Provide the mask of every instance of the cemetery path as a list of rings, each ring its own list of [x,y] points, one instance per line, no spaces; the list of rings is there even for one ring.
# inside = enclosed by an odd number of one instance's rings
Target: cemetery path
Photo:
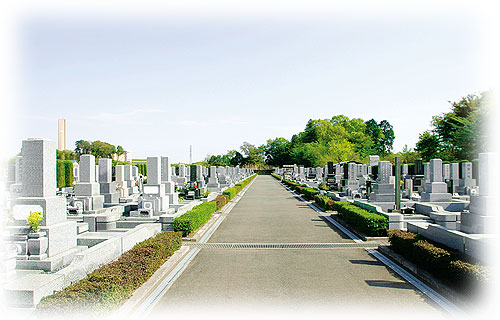
[[[406,315],[420,315],[444,318],[444,313],[432,302],[411,285],[400,278],[361,248],[335,249],[219,249],[203,248],[160,300],[153,310],[152,315],[177,314],[204,315],[225,312],[242,312],[270,314],[277,311],[289,313],[296,316],[298,312],[310,313],[325,312],[368,314],[379,311],[385,316],[392,312],[402,312]],[[350,239],[321,219],[317,213],[286,190],[272,176],[258,176],[246,193],[213,235],[209,243],[354,243]]]

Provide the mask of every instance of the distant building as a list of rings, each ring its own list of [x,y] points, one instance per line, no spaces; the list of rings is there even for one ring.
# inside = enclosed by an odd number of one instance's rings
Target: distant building
[[[67,148],[65,148],[66,144],[66,120],[64,119],[59,119],[58,122],[58,149],[59,151],[63,151]]]

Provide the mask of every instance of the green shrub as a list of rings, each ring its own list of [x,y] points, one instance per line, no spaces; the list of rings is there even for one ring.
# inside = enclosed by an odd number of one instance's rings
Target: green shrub
[[[386,235],[389,223],[387,218],[381,215],[367,211],[354,205],[347,201],[335,201],[334,204],[334,209],[340,214],[341,218],[349,224],[354,228],[362,232],[368,236],[384,236]]]
[[[181,246],[182,238],[181,233],[170,232],[163,232],[139,243],[116,260],[95,270],[85,278],[49,296],[43,298],[37,306],[38,311],[42,314],[59,314],[64,313],[71,314],[76,310],[83,311],[87,313],[102,314],[109,310],[117,307],[130,296],[138,288],[153,275],[160,266]]]
[[[226,205],[229,201],[229,197],[226,195],[218,195],[215,200],[216,204],[216,209],[219,210]]]
[[[321,190],[329,191],[330,189],[330,188],[325,182],[321,182],[318,187]]]
[[[317,205],[325,211],[330,211],[334,210],[334,200],[329,197],[324,195],[317,194],[314,196],[314,200]]]
[[[63,160],[64,165],[65,179],[65,184],[64,182],[65,187],[72,187],[73,185],[74,178],[73,169],[73,162],[69,160],[65,160],[64,162]]]
[[[391,248],[396,252],[402,254],[408,254],[412,249],[414,244],[419,238],[417,234],[400,230],[389,230],[388,233],[389,242],[391,243]]]
[[[463,255],[454,250],[430,242],[420,235],[410,232],[391,230],[389,233],[389,240],[391,249],[399,253],[406,258],[429,272],[449,285],[461,291],[467,291],[478,286],[480,284],[484,284],[488,278],[488,269],[480,265],[468,263],[463,261],[459,258]]]
[[[224,195],[228,196],[229,200],[233,199],[236,194],[238,193],[237,189],[233,187],[234,188],[229,188],[223,191],[223,195]]]
[[[209,201],[201,204],[195,207],[191,210],[176,218],[174,218],[173,227],[175,231],[183,232],[183,236],[187,235],[191,232],[196,230],[208,221],[213,213],[217,210],[217,206],[216,201]]]
[[[56,178],[57,184],[57,188],[61,188],[65,186],[65,169],[64,164],[62,160],[57,160],[56,172],[57,180]]]
[[[233,199],[235,195],[239,192],[254,179],[257,175],[254,175],[250,177],[241,182],[236,184],[234,187],[226,189],[227,190],[223,191],[223,195],[227,195],[229,198],[229,200]]]
[[[410,251],[410,259],[415,262],[422,266],[425,270],[431,270],[436,275],[441,278],[447,277],[447,271],[451,262],[451,254],[447,250],[438,247],[432,244],[425,240],[419,240],[413,244],[413,250]]]
[[[146,171],[147,166],[146,163],[137,163],[133,165],[137,167],[138,167],[138,171],[140,175],[146,176],[147,174],[147,169]]]
[[[320,191],[316,189],[307,187],[303,187],[302,189],[302,193],[303,193],[305,198],[308,200],[314,200],[314,196],[319,195],[320,195]]]
[[[450,277],[455,281],[454,286],[461,288],[467,289],[478,284],[483,284],[487,282],[488,278],[488,274],[487,269],[482,266],[478,265],[474,265],[470,263],[464,262],[460,260],[456,260],[451,262],[449,266],[450,273]]]

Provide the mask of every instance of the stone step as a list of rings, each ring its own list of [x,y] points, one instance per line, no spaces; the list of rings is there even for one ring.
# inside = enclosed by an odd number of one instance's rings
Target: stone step
[[[52,272],[58,270],[67,266],[71,263],[75,255],[83,250],[85,248],[77,246],[71,249],[67,250],[63,252],[49,257],[42,260],[16,260],[16,269],[33,270],[43,270],[48,272]]]
[[[89,229],[88,223],[80,222],[78,222],[77,225],[77,234],[80,234],[88,231]]]
[[[67,219],[69,220],[83,222],[83,215],[67,215]]]
[[[137,220],[138,221],[118,221],[116,224],[116,225],[118,229],[132,229],[139,225],[147,223],[155,223],[159,221],[151,221],[145,220],[141,221]]]

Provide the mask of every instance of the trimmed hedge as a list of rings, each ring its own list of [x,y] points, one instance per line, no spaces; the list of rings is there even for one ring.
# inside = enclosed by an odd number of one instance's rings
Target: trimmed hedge
[[[358,207],[347,201],[336,201],[334,204],[334,208],[340,215],[340,217],[354,228],[360,231],[368,236],[384,236],[387,234],[387,230],[389,226],[389,222],[387,218],[383,216],[366,210]]]
[[[181,233],[166,231],[139,243],[116,260],[95,270],[82,280],[72,284],[64,289],[42,299],[37,308],[40,313],[55,314],[67,313],[72,314],[75,310],[90,313],[100,314],[117,307],[129,297],[138,288],[152,276],[156,271],[174,252],[180,248],[182,241]]]
[[[226,195],[218,195],[215,200],[216,204],[216,209],[219,210],[226,205],[229,201],[229,197]]]
[[[147,176],[147,164],[145,163],[137,163],[133,165],[137,167],[138,167],[139,174],[144,175],[142,176]]]
[[[296,190],[296,188],[301,186],[300,184],[286,179],[283,179],[283,183],[289,187],[290,189],[295,190]],[[272,176],[281,181],[281,177],[277,175],[273,174],[272,175]]]
[[[325,182],[322,182],[318,185],[318,189],[328,191],[330,190],[330,188]]]
[[[325,211],[330,211],[334,210],[334,205],[335,201],[329,197],[325,195],[316,194],[314,197],[315,204],[317,205]]]
[[[223,195],[227,195],[229,198],[229,200],[233,199],[235,195],[239,192],[254,179],[257,175],[255,174],[241,182],[236,184],[234,187],[226,189],[227,190],[223,191]]]
[[[314,200],[314,196],[319,195],[320,193],[320,191],[316,189],[308,187],[301,186],[297,186],[295,189],[298,193],[303,194],[305,199],[310,200]]]
[[[211,202],[206,202],[194,207],[193,209],[176,218],[174,218],[173,225],[174,230],[182,232],[184,237],[191,232],[196,230],[208,221],[213,213],[217,210],[217,206],[216,201],[209,201]]]
[[[62,160],[57,160],[56,172],[57,180],[57,188],[60,188],[65,187],[65,168],[64,164]]]
[[[233,199],[236,195],[241,189],[241,187],[239,186],[235,186],[231,188],[229,188],[223,191],[223,195],[224,195],[228,196],[229,200]]]
[[[74,178],[73,169],[73,162],[69,160],[66,160],[62,163],[64,163],[65,184],[65,187],[72,187],[73,185]]]
[[[398,230],[390,230],[388,233],[389,236],[390,248],[429,272],[449,285],[461,291],[468,291],[475,288],[480,284],[484,284],[487,280],[488,276],[488,270],[483,266],[462,261],[460,252],[432,243],[419,234]]]

